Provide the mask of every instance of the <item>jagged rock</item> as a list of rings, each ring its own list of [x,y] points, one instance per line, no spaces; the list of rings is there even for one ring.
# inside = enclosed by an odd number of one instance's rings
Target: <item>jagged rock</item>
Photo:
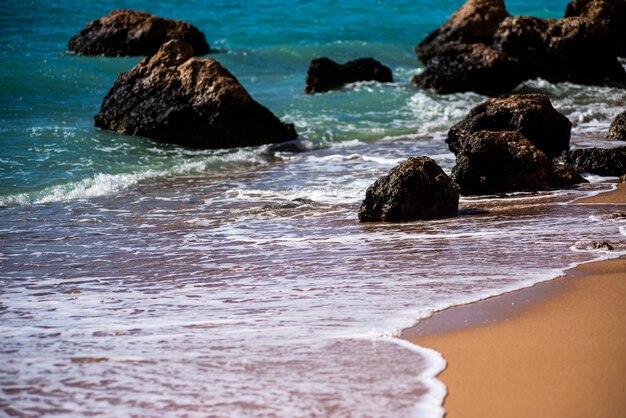
[[[470,91],[490,96],[494,96],[511,91],[524,80],[519,62],[509,56],[482,44],[449,44],[439,50],[437,55],[430,60],[424,72],[414,77],[412,81],[416,86],[431,89],[440,94]]]
[[[339,64],[325,57],[321,57],[311,61],[306,80],[305,94],[313,94],[338,89],[346,84],[361,81],[393,82],[392,71],[378,61],[372,58],[362,58],[347,62],[344,64]]]
[[[611,244],[606,241],[601,241],[597,242],[593,242],[592,247],[595,249],[602,249],[611,251],[615,249],[614,248]]]
[[[493,36],[502,20],[509,16],[503,0],[468,0],[463,6],[452,15],[448,21],[428,35],[416,48],[416,52],[423,63],[428,63],[431,59],[440,54],[441,49],[451,43],[462,43],[469,44],[476,43],[491,44]]]
[[[84,55],[130,56],[155,54],[163,44],[170,40],[177,39],[184,41],[191,45],[195,55],[202,55],[210,52],[210,48],[206,41],[205,36],[194,26],[185,22],[157,17],[145,12],[130,10],[113,10],[110,14],[88,23],[84,29],[70,39],[68,46],[69,50]]]
[[[427,157],[414,157],[405,161],[391,170],[388,175],[382,177],[367,189],[366,196],[361,205],[358,216],[361,222],[381,221],[392,222],[399,222],[420,219],[429,219],[456,216],[458,211],[458,205],[459,195],[450,179],[434,161]]]
[[[451,151],[456,154],[460,152],[471,133],[484,130],[497,131],[516,131],[521,133],[549,158],[557,157],[564,151],[569,150],[571,122],[563,115],[554,109],[548,97],[542,94],[519,94],[503,98],[490,99],[472,108],[467,116],[449,130],[446,141]]]
[[[607,138],[619,140],[626,141],[626,111],[618,115],[611,124],[608,133]]]
[[[598,148],[580,149],[572,150],[569,154],[569,161],[574,168],[580,172],[586,172],[603,176],[620,176],[626,173],[626,146],[607,149]]]
[[[462,195],[481,195],[520,191],[533,191],[549,189],[583,181],[579,176],[571,178],[561,176],[562,172],[557,171],[545,154],[536,148],[531,141],[519,132],[507,131],[488,131],[484,130],[472,133],[467,137],[465,145],[457,156],[457,163],[452,172],[452,178]]]
[[[255,101],[233,75],[216,61],[210,58],[200,59],[192,57],[193,51],[191,46],[179,40],[172,40],[162,46],[155,56],[145,58],[129,72],[121,74],[103,101],[100,111],[95,117],[95,126],[124,134],[145,136],[159,141],[200,148],[226,148],[282,142],[295,139],[297,135],[292,125],[284,124],[266,108]]]
[[[527,16],[511,16],[503,20],[494,36],[494,48],[518,59],[527,78],[540,77],[553,82],[568,81],[587,84],[601,83],[607,81],[622,83],[626,80],[626,74],[615,53],[605,40],[601,31],[588,18],[572,17],[561,19],[544,19]]]
[[[574,0],[567,5],[565,16],[568,17],[580,16],[588,19],[598,27],[598,30],[604,32],[606,42],[612,45],[618,55],[622,57],[626,57],[626,1],[622,0]]]

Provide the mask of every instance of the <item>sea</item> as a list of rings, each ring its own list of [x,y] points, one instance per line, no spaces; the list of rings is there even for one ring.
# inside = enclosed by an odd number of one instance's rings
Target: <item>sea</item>
[[[449,173],[455,162],[444,141],[448,129],[485,97],[470,93],[439,95],[411,86],[410,78],[424,69],[415,57],[414,46],[463,4],[459,0],[224,1],[54,0],[2,2],[0,13],[0,417],[442,417],[446,386],[435,377],[446,365],[441,354],[398,338],[401,331],[440,310],[546,281],[579,264],[626,255],[626,213],[623,206],[573,203],[576,199],[614,189],[608,178],[586,175],[591,182],[565,190],[462,198],[458,218],[391,224],[359,224],[356,214],[367,187],[401,161],[413,156],[430,155]],[[204,32],[216,58],[234,74],[254,98],[299,131],[298,153],[266,146],[223,150],[193,150],[95,129],[93,117],[118,74],[130,70],[141,58],[80,57],[67,52],[67,41],[88,22],[118,8],[131,8],[190,22]],[[550,82],[538,79],[525,82],[516,91],[548,93],[556,109],[572,120],[572,147],[616,146],[603,138],[612,119],[626,108],[626,90]],[[333,93],[303,95],[309,61],[322,55],[340,62],[371,56],[393,69],[394,83],[358,82]],[[567,0],[510,0],[507,5],[510,13],[561,18]],[[595,248],[596,241],[608,241],[615,249]]]

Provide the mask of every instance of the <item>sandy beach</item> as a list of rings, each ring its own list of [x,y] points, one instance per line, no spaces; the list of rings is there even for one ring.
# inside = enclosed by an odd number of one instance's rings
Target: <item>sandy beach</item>
[[[404,337],[422,346],[433,348],[443,354],[448,363],[447,369],[439,376],[449,389],[444,406],[448,417],[625,417],[626,413],[626,330],[623,321],[626,311],[626,257],[618,259],[587,264],[568,271],[566,276],[525,289],[473,304],[445,310],[403,333]],[[616,191],[577,201],[575,204],[626,203],[626,189],[622,183]]]

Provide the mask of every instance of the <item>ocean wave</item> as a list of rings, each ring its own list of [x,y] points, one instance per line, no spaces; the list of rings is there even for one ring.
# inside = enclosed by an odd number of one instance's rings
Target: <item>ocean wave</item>
[[[234,152],[223,150],[217,152],[208,150],[199,151],[189,150],[184,150],[171,158],[179,160],[186,155],[196,155],[195,159],[189,160],[185,159],[168,168],[154,169],[149,169],[127,173],[98,173],[88,178],[57,185],[45,187],[41,190],[11,194],[0,196],[0,206],[10,206],[34,204],[41,204],[53,202],[92,198],[115,193],[147,180],[175,176],[206,172],[210,172],[234,165],[243,164],[266,164],[267,160],[263,157],[266,147],[238,149]]]

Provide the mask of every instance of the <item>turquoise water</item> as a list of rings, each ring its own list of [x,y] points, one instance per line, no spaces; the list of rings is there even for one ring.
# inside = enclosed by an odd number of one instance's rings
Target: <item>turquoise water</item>
[[[440,96],[412,87],[408,82],[419,69],[413,48],[462,3],[447,1],[179,2],[41,2],[4,3],[0,10],[0,271],[0,414],[21,416],[262,417],[441,417],[445,387],[434,377],[446,364],[439,353],[398,340],[399,331],[439,310],[547,280],[580,263],[626,254],[626,220],[620,206],[568,204],[577,198],[612,188],[600,182],[561,191],[461,199],[462,217],[396,225],[358,224],[356,213],[367,186],[408,156],[430,155],[449,173],[455,161],[443,140],[449,127],[485,98],[472,93]],[[227,150],[190,150],[94,129],[92,118],[118,74],[131,68],[140,58],[79,57],[66,53],[67,40],[91,20],[123,6],[195,23],[220,52],[212,56],[234,73],[255,98],[298,129],[304,153],[276,152],[267,147]],[[626,92],[622,90],[531,80],[517,90],[544,92],[573,123],[573,147],[611,146],[602,138],[611,120],[625,108]],[[339,61],[371,55],[393,69],[394,84],[358,83],[336,92],[312,96],[302,94],[309,60],[323,54]],[[559,17],[566,1],[508,2],[510,12]],[[593,241],[609,241],[616,251],[594,249]]]
[[[413,46],[458,7],[460,2],[361,1],[357,2],[217,2],[208,6],[203,2],[98,2],[87,7],[81,2],[54,2],[7,2],[0,14],[0,36],[3,47],[0,53],[0,141],[0,202],[32,202],[63,195],[59,188],[70,190],[78,183],[92,181],[96,175],[138,174],[151,170],[166,174],[194,158],[180,149],[157,145],[143,139],[125,137],[101,131],[93,127],[93,116],[118,73],[129,70],[139,58],[94,58],[73,56],[66,52],[67,40],[89,21],[116,8],[133,8],[191,22],[204,31],[211,45],[221,50],[215,57],[232,71],[257,100],[269,107],[280,117],[296,124],[301,135],[317,147],[333,142],[357,139],[372,141],[383,137],[443,130],[450,122],[441,114],[417,115],[405,105],[416,92],[408,83],[417,66]],[[309,61],[316,56],[328,56],[340,61],[362,56],[374,56],[393,69],[397,85],[354,89],[351,93],[310,97],[301,94]],[[510,2],[511,12],[559,16],[566,1],[550,2]]]

